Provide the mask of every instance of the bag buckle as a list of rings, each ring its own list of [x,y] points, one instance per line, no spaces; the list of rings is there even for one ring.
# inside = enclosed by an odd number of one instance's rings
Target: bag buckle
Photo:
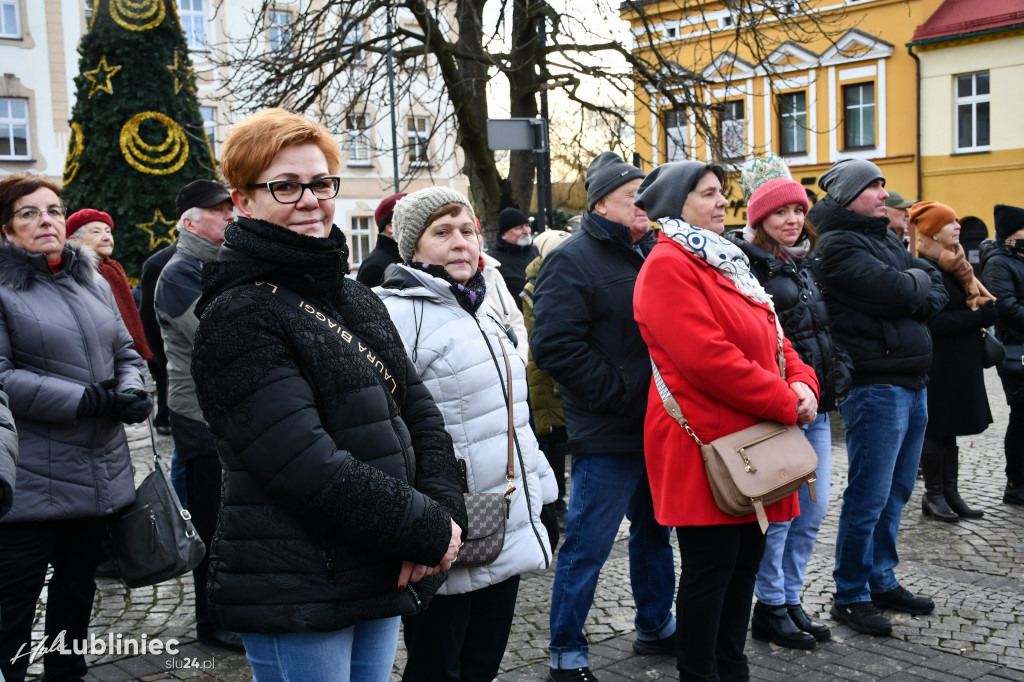
[[[514,484],[514,478],[506,475],[507,487],[503,495],[506,503],[506,519],[510,519],[510,509],[512,493],[516,490],[516,486]]]
[[[745,472],[750,473],[755,473],[757,470],[753,463],[747,456],[743,447],[737,448],[737,453],[741,456],[744,462],[744,468]]]

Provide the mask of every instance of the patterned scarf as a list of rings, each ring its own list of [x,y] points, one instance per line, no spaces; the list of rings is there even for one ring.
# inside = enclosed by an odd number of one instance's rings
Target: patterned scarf
[[[456,282],[443,266],[413,261],[410,265],[450,284],[451,291],[462,308],[475,315],[486,296],[486,283],[480,270],[476,270],[471,278],[464,284]]]
[[[740,292],[755,301],[769,306],[774,310],[771,295],[766,292],[750,270],[748,258],[737,246],[727,239],[708,230],[692,226],[677,218],[663,218],[658,221],[664,234],[674,240],[688,251],[711,265],[734,284]]]

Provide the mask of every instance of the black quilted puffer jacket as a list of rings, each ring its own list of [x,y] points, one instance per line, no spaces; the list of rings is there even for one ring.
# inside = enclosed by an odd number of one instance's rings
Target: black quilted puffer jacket
[[[294,632],[339,630],[360,621],[419,612],[446,578],[444,572],[398,590],[398,575],[403,559],[433,567],[443,558],[451,535],[450,518],[465,529],[466,519],[451,441],[435,403],[409,364],[401,341],[381,301],[364,286],[346,278],[348,253],[342,233],[335,227],[328,238],[313,238],[267,223],[243,218],[229,224],[219,261],[204,266],[203,295],[196,308],[201,320],[195,338],[192,371],[201,408],[213,434],[223,468],[223,498],[211,551],[209,593],[211,617],[217,626],[239,632]],[[254,281],[270,282],[287,288],[347,328],[360,342],[349,343],[315,318]],[[361,356],[370,351],[395,375],[397,391],[386,390],[376,370]]]

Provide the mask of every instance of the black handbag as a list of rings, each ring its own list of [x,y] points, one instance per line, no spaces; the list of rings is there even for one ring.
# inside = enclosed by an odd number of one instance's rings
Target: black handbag
[[[193,526],[189,512],[182,507],[165,471],[153,440],[154,454],[154,471],[143,480],[136,491],[136,500],[113,516],[107,524],[120,575],[129,588],[148,586],[180,576],[194,569],[204,558],[206,551],[204,543]],[[152,419],[149,423],[152,438]]]
[[[987,368],[993,367],[1003,362],[1006,358],[1006,350],[1003,345],[991,332],[988,328],[982,328],[981,333],[983,344],[982,367]]]

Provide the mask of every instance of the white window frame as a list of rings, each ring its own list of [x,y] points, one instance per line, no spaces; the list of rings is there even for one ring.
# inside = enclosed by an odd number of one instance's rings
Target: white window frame
[[[409,115],[407,119],[406,133],[407,149],[407,158],[411,167],[428,167],[431,162],[429,141],[430,135],[430,118],[426,116]]]
[[[0,160],[31,160],[31,132],[29,119],[30,115],[29,101],[24,98],[0,98],[0,104],[6,105],[0,108]],[[25,135],[25,153],[21,155],[15,153],[14,146],[14,131],[15,127],[23,127]],[[13,102],[20,102],[24,104],[24,117],[15,117],[10,109]]]
[[[192,52],[204,52],[208,50],[207,33],[206,0],[177,0],[179,17],[182,29],[185,35],[188,48]]]
[[[286,10],[270,9],[267,15],[267,26],[270,52],[275,53],[287,54],[288,50],[287,47],[290,36],[290,26],[292,22],[292,14]]]
[[[792,156],[805,155],[809,153],[809,147],[807,119],[809,114],[808,109],[808,94],[806,90],[797,90],[792,92],[781,93],[777,94],[779,105],[779,154],[783,156]],[[784,150],[785,139],[790,130],[802,129],[803,139],[803,144],[801,149]],[[793,112],[787,112],[783,110],[782,102],[783,98],[795,97],[803,94],[803,111],[798,111],[794,108]],[[794,132],[792,141],[796,142],[796,136]],[[788,123],[787,119],[792,120],[792,123]],[[802,115],[802,123],[799,121]]]
[[[21,32],[20,21],[19,0],[0,0],[0,38],[7,39],[19,39],[22,37]],[[11,19],[9,26],[8,19]]]
[[[742,98],[723,101],[723,114],[721,122],[721,138],[722,152],[724,160],[734,160],[745,159],[747,155],[746,112],[745,102]],[[738,140],[739,147],[734,149],[727,148],[726,137],[727,130],[733,132]],[[740,110],[741,117],[734,117],[736,104]]]
[[[666,152],[665,161],[670,162],[682,161],[690,159],[688,146],[689,134],[687,113],[686,109],[666,109],[663,113],[663,125],[665,129],[666,143]]]
[[[876,147],[878,143],[878,134],[876,120],[875,82],[872,81],[842,85],[843,108],[844,116],[843,137],[844,149],[856,150]],[[860,123],[860,129],[863,137],[864,121],[870,121],[872,136],[869,144],[851,145],[849,137],[851,114],[854,114]],[[848,91],[854,88],[860,88],[862,93],[870,93],[871,99],[870,103],[865,103],[862,97],[860,104],[850,106],[847,95]]]
[[[350,241],[349,258],[351,267],[358,269],[375,245],[376,226],[373,220],[373,215],[367,216],[352,216],[350,220]],[[365,253],[363,248],[365,245]]]
[[[954,108],[953,112],[954,126],[954,149],[956,153],[991,151],[991,80],[989,71],[980,71],[972,73],[956,75],[953,82],[954,92]],[[961,107],[970,107],[971,113],[971,146],[961,146],[960,113]],[[987,144],[978,144],[978,108],[980,104],[988,105],[988,134],[989,138]],[[970,77],[972,94],[960,97],[959,90],[961,80]],[[977,94],[978,88],[978,79],[979,75],[984,75],[988,81],[988,91],[984,94]]]
[[[199,106],[200,112],[203,121],[204,129],[215,157],[217,156],[218,139],[217,138],[217,112],[216,107],[206,106]]]
[[[346,160],[348,166],[371,166],[373,161],[369,115],[365,113],[348,113],[346,117]]]

